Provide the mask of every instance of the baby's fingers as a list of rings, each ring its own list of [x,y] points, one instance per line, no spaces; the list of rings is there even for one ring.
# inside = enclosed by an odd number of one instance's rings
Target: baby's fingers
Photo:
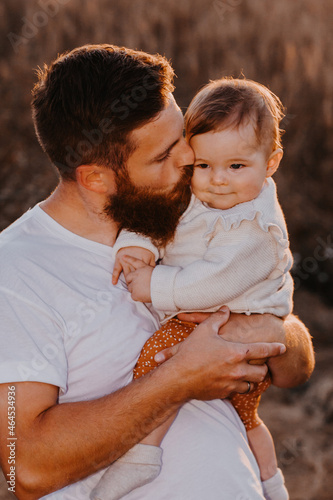
[[[135,269],[139,269],[147,266],[147,264],[140,259],[138,259],[134,257],[128,255],[124,255],[123,257],[124,261],[128,263],[130,265]]]
[[[120,259],[116,259],[116,261],[113,269],[112,278],[112,284],[115,285],[117,284],[118,280],[120,275],[123,270],[123,267],[121,262]]]

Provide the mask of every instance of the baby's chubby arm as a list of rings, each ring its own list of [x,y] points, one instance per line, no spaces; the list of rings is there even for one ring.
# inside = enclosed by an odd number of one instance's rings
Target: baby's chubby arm
[[[140,267],[146,267],[152,271],[155,266],[155,255],[148,249],[136,246],[131,246],[129,247],[121,248],[117,253],[115,258],[115,262],[112,275],[112,282],[114,285],[117,284],[121,272],[124,272],[125,280],[129,286],[128,275]],[[129,260],[129,259],[125,257],[132,257],[136,264],[136,268]],[[149,291],[150,289],[150,279],[149,281]]]
[[[128,285],[128,274],[133,271],[141,267],[142,264],[150,266],[154,268],[156,262],[161,256],[161,252],[148,237],[146,237],[140,234],[125,230],[122,230],[118,236],[113,248],[113,249],[116,254],[114,267],[112,277],[112,283],[116,285],[122,270]],[[136,265],[135,266],[124,258],[125,255],[132,257],[137,260]]]

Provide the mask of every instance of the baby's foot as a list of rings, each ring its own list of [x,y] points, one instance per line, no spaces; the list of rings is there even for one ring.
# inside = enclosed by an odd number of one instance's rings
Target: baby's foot
[[[110,466],[106,471],[95,488],[91,491],[90,500],[118,500],[134,489],[150,482],[158,476],[160,472],[162,463],[161,459],[162,455],[162,449],[156,446],[141,444],[137,444],[124,455]]]
[[[274,476],[262,482],[264,496],[266,500],[289,500],[289,495],[284,483],[284,477],[281,470],[279,468]]]

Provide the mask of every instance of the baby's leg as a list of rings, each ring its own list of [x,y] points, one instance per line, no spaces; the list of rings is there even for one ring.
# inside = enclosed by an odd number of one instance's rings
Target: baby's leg
[[[149,445],[158,447],[161,443],[164,437],[175,419],[177,414],[176,413],[170,417],[162,424],[154,430],[141,441],[141,444]]]
[[[274,476],[277,471],[277,462],[274,444],[272,437],[266,425],[262,422],[261,424],[247,431],[247,435],[249,443],[257,462],[260,470],[261,480],[264,481]]]
[[[154,359],[154,357],[157,353],[166,348],[181,342],[187,338],[197,325],[195,323],[183,322],[177,319],[171,319],[147,341],[142,350],[140,356],[134,369],[134,378],[139,378],[145,375],[157,367],[158,365]],[[141,441],[141,443],[150,445],[159,446],[174,420],[177,414],[175,414],[153,431]]]
[[[272,437],[268,429],[264,423],[261,423],[260,425],[249,430],[247,434],[250,446],[257,461],[260,470],[262,483],[264,494],[266,500],[288,500],[289,498],[288,492],[285,486],[282,471],[278,469],[274,444]]]
[[[259,417],[257,411],[261,395],[269,386],[271,382],[268,376],[264,381],[258,384],[255,390],[248,394],[235,394],[230,399],[238,413],[244,424],[247,432],[249,443],[259,467],[265,499],[268,500],[288,500],[289,496],[284,484],[284,479],[281,471],[277,466],[277,462],[274,444],[272,437],[268,429]]]
[[[131,449],[109,467],[89,497],[93,500],[118,500],[134,489],[150,482],[158,476],[160,472],[162,464],[162,450],[159,446],[175,418],[175,414],[148,435],[138,444]],[[134,370],[134,378],[139,378],[152,370],[158,366],[154,359],[155,354],[166,348],[185,340],[197,325],[193,323],[183,323],[176,319],[173,319],[168,322],[149,339],[144,346]]]

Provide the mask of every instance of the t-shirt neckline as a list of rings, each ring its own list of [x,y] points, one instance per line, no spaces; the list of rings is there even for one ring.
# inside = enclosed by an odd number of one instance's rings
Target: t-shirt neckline
[[[33,208],[31,210],[31,215],[34,215],[40,224],[42,224],[46,229],[54,234],[56,233],[59,237],[68,243],[78,246],[87,250],[103,256],[108,257],[112,256],[113,252],[113,247],[88,239],[74,233],[63,226],[54,219],[41,208],[39,203]]]

